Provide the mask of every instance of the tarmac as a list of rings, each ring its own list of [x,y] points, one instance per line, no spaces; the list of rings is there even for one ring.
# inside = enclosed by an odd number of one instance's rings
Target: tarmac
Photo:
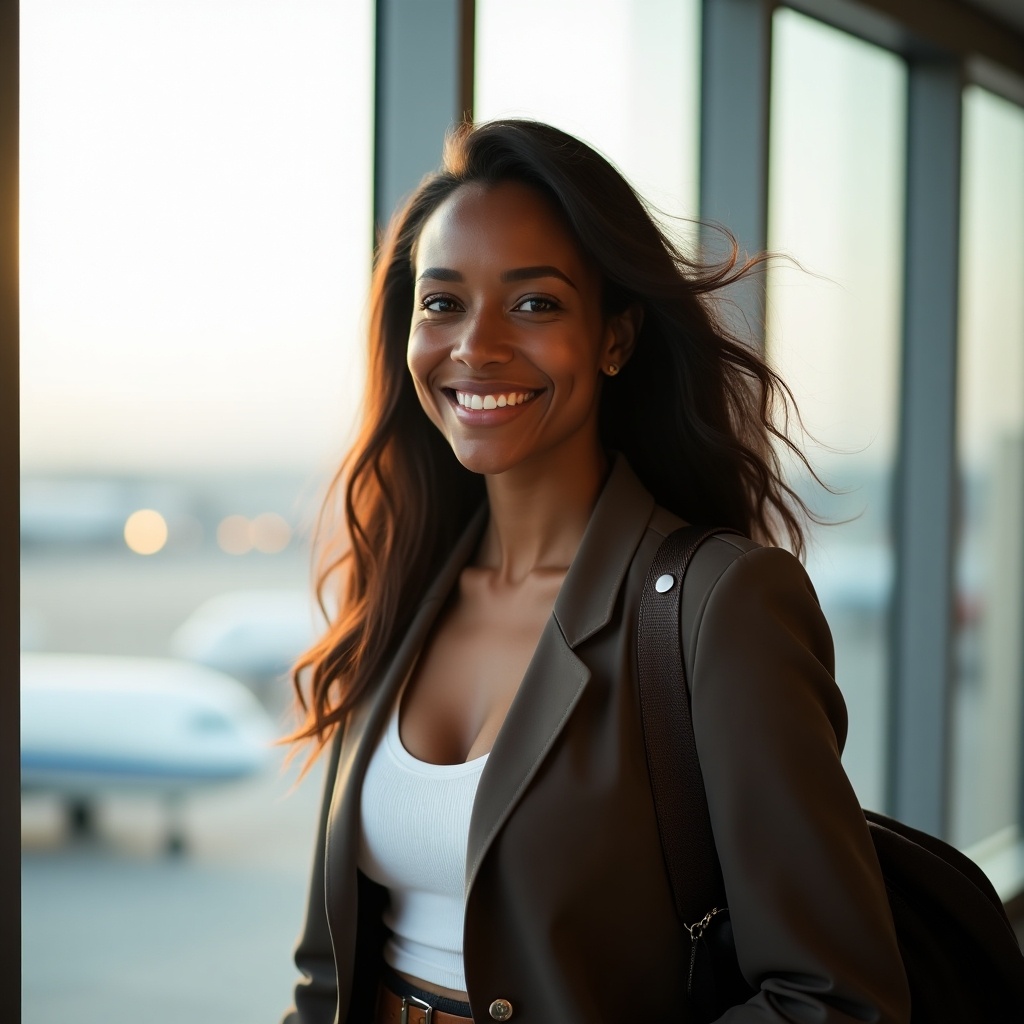
[[[284,770],[280,751],[270,770],[257,779],[218,789],[193,791],[178,814],[188,847],[180,857],[167,854],[168,817],[155,797],[106,796],[97,809],[95,835],[83,840],[70,835],[63,806],[55,798],[23,793],[22,826],[23,874],[23,1024],[277,1024],[289,1004],[297,975],[291,957],[304,912],[323,774],[316,768],[296,787],[296,765]],[[22,612],[37,650],[167,657],[172,632],[201,601],[227,590],[308,586],[308,554],[297,545],[280,555],[233,558],[207,547],[197,552],[138,558],[123,550],[49,549],[26,552],[22,564]],[[278,716],[291,698],[284,682],[259,691],[271,712]]]
[[[188,846],[181,856],[165,851],[166,818],[156,801],[124,797],[107,799],[99,811],[95,837],[82,840],[68,836],[62,807],[51,798],[27,796],[23,806],[23,1024],[260,1024],[277,1022],[289,1004],[297,973],[290,958],[303,917],[322,776],[316,769],[294,790],[295,771],[275,769],[259,780],[191,798],[182,812]]]

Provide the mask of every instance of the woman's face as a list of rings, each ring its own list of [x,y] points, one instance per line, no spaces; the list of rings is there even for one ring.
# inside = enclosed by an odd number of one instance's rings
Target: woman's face
[[[601,310],[601,281],[546,198],[524,184],[509,182],[490,186],[475,184],[461,186],[425,221],[416,248],[414,305],[406,356],[423,410],[448,440],[460,462],[475,473],[498,474],[523,466],[538,470],[570,465],[574,459],[599,456],[598,407],[602,370],[613,362],[623,365],[633,338],[626,316],[605,320]]]

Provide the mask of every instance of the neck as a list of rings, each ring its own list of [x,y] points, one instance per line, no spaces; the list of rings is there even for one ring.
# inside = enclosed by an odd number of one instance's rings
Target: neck
[[[574,557],[607,474],[608,460],[600,448],[596,447],[590,457],[566,459],[563,464],[546,463],[542,470],[525,467],[486,478],[490,516],[476,560],[478,565],[495,571],[500,581],[513,584],[521,582],[534,572],[565,572]]]

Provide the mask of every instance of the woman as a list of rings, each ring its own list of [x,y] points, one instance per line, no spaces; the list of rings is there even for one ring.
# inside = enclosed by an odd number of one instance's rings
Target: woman
[[[603,158],[570,136],[539,123],[510,121],[461,128],[448,139],[442,171],[425,180],[393,221],[381,246],[373,284],[368,395],[361,433],[341,473],[348,552],[329,561],[322,583],[346,572],[341,614],[300,664],[306,721],[294,736],[331,748],[306,927],[300,941],[294,1024],[389,1021],[647,1022],[685,1020],[689,936],[674,915],[645,761],[635,674],[637,614],[643,579],[662,539],[685,520],[735,528],[754,540],[719,536],[700,548],[686,581],[694,726],[741,968],[758,994],[721,1018],[730,1022],[905,1022],[909,1000],[882,879],[857,801],[839,763],[847,717],[832,675],[832,642],[807,578],[794,556],[768,545],[785,533],[800,550],[800,503],[782,480],[772,441],[788,443],[772,421],[789,394],[763,361],[719,326],[709,296],[748,268],[692,265],[666,240],[628,184]]]

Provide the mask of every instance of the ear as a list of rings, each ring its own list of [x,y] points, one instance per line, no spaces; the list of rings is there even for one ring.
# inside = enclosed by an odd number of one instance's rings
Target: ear
[[[616,374],[628,361],[632,355],[643,323],[644,309],[640,303],[633,303],[623,311],[608,318],[606,326],[606,339],[603,354],[603,366],[616,365]]]

